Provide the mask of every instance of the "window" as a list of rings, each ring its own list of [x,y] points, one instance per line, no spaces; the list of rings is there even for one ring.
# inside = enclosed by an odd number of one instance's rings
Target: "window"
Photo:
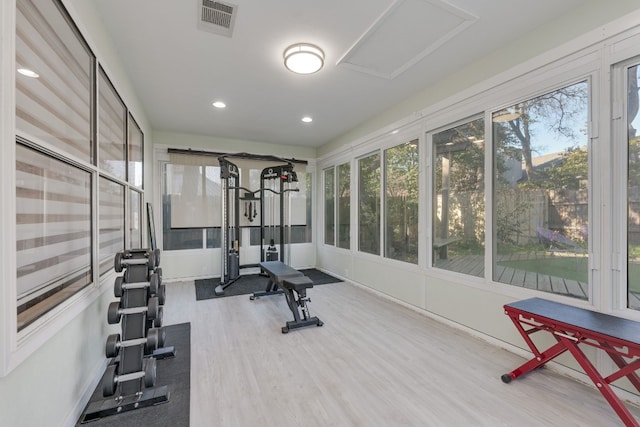
[[[385,257],[417,264],[418,260],[418,179],[419,171],[418,140],[410,142],[385,150],[384,154],[385,168]]]
[[[115,254],[125,248],[125,190],[123,185],[101,176],[99,179],[99,232],[98,240],[99,246],[99,271],[101,275],[113,269],[113,261]]]
[[[380,182],[381,178],[380,165],[380,154],[377,153],[358,160],[358,175],[359,179],[358,194],[358,249],[363,252],[380,255]]]
[[[325,232],[324,243],[328,245],[335,245],[335,168],[324,169],[324,188],[325,210]]]
[[[141,130],[131,115],[130,113],[128,116],[128,182],[132,185],[142,189],[143,183],[143,162],[144,136]]]
[[[434,267],[480,277],[484,277],[484,261],[485,257],[484,242],[485,219],[484,188],[484,118],[479,118],[438,132],[432,135],[433,151],[433,186],[432,263]]]
[[[587,128],[589,108],[589,86],[586,80],[516,104],[493,114],[494,174],[494,226],[493,236],[495,247],[493,262],[493,280],[517,286],[522,286],[587,300],[589,294],[587,245],[589,225],[588,175],[588,139]]]
[[[19,0],[16,4],[16,68],[29,70],[40,76],[36,78],[26,76],[20,73],[16,73],[16,128],[30,139],[35,139],[50,144],[57,151],[88,163],[93,162],[91,114],[92,71],[94,59],[88,48],[68,17],[54,1],[41,1]]]
[[[299,190],[287,192],[291,205],[291,217],[287,216],[289,209],[285,205],[285,223],[292,222],[289,228],[284,230],[285,241],[294,244],[312,242],[312,174],[308,172],[297,172],[298,183],[291,184],[290,188]],[[270,191],[265,191],[265,201],[246,201],[247,213],[250,206],[253,212],[252,221],[247,222],[241,217],[241,228],[249,226],[250,230],[250,245],[259,246],[261,242],[260,237],[260,203],[264,203],[267,228],[264,233],[265,243],[267,246],[272,238],[277,246],[280,242],[279,197]],[[256,190],[260,188],[260,176],[263,169],[250,169],[250,190]],[[274,191],[279,191],[279,183],[273,180],[266,180],[265,185],[266,190],[272,186]],[[295,166],[294,170],[300,170],[301,166]],[[271,224],[274,220],[278,224]],[[277,211],[272,212],[273,208]]]
[[[16,149],[16,226],[18,330],[22,329],[84,287],[92,282],[91,215],[91,197],[92,179],[90,173],[68,162],[43,154],[18,142]]]
[[[636,310],[640,310],[640,136],[639,132],[640,126],[640,117],[638,113],[639,97],[640,63],[636,60],[634,64],[626,68],[626,127],[628,156],[627,175],[627,256],[627,307]]]
[[[210,229],[220,229],[221,223],[221,185],[220,170],[219,166],[177,164],[165,163],[164,168],[163,223],[163,250],[202,249],[206,241],[209,247],[209,242],[214,243],[214,237],[220,233]],[[220,246],[219,238],[216,247]]]
[[[350,189],[350,181],[351,163],[345,163],[337,166],[337,219],[338,225],[337,246],[341,248],[348,249],[350,248],[350,198],[351,194]]]
[[[126,164],[125,160],[126,152],[125,146],[126,136],[125,131],[126,109],[115,90],[109,81],[104,71],[100,67],[99,89],[98,93],[99,105],[99,133],[98,137],[99,143],[99,167],[103,170],[122,180],[126,179]],[[135,151],[135,145],[132,151],[137,152]]]

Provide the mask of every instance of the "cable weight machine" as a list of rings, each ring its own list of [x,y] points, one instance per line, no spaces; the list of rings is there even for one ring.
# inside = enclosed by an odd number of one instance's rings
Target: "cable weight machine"
[[[260,261],[274,261],[279,260],[290,265],[291,217],[291,207],[290,192],[298,192],[299,188],[290,188],[290,184],[298,182],[297,174],[294,170],[293,164],[289,162],[288,164],[265,168],[261,173],[260,186],[260,197],[262,201],[260,213],[261,220],[260,235],[261,246],[260,251],[261,257]],[[276,246],[276,236],[278,237],[279,251]],[[274,223],[277,216],[279,220],[278,224]],[[269,243],[265,250],[267,238]],[[274,200],[276,196],[278,200]]]
[[[220,167],[221,187],[221,266],[220,282],[214,290],[215,295],[224,295],[224,290],[240,278],[239,270],[243,268],[258,267],[258,264],[240,265],[240,202],[244,201],[244,215],[250,223],[259,216],[260,236],[260,261],[277,260],[288,263],[290,259],[290,241],[291,207],[290,192],[300,190],[296,188],[290,188],[291,184],[298,182],[297,175],[291,162],[283,159],[287,164],[263,168],[260,177],[260,189],[252,191],[239,185],[240,181],[239,167],[224,156],[218,158]],[[259,215],[256,208],[256,204],[260,204]],[[269,238],[269,247],[265,245]],[[275,245],[278,241],[279,249]]]
[[[240,186],[239,181],[240,176],[238,166],[225,158],[225,155],[218,158],[220,168],[221,186],[221,266],[220,282],[215,288],[214,293],[219,296],[224,294],[224,289],[231,285],[240,278],[239,270],[240,266],[239,248],[240,242],[240,190],[244,190],[249,196],[255,199],[255,193]]]

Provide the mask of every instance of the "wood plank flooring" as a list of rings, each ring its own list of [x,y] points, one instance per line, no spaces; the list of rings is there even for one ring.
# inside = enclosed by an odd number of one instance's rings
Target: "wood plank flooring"
[[[317,286],[309,290],[311,313],[325,322],[324,327],[309,327],[282,335],[279,328],[292,317],[283,296],[271,296],[252,301],[245,295],[196,302],[193,282],[167,283],[167,300],[164,312],[164,324],[192,322],[191,396],[191,426],[251,427],[256,426],[436,426],[532,426],[620,426],[619,418],[595,389],[544,368],[506,385],[499,378],[523,362],[522,358],[348,283]],[[640,420],[640,409],[633,407],[632,411]]]

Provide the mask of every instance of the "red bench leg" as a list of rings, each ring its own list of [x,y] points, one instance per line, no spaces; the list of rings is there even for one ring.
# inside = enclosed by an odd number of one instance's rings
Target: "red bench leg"
[[[596,387],[608,402],[627,427],[640,427],[640,425],[635,419],[611,388],[607,382],[599,373],[583,352],[579,349],[577,342],[572,339],[563,335],[556,335],[560,340],[572,354],[577,361],[596,386]]]

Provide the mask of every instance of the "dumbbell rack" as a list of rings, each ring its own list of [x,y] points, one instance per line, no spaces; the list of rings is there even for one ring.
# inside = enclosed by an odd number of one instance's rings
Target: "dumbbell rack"
[[[105,399],[90,403],[82,418],[83,423],[107,416],[168,402],[169,392],[167,386],[155,387],[156,377],[156,360],[154,354],[164,343],[164,329],[161,325],[162,319],[162,308],[165,296],[165,288],[162,284],[161,270],[158,266],[160,257],[160,250],[136,249],[117,253],[115,257],[115,271],[119,273],[125,270],[124,274],[116,279],[114,286],[114,295],[121,299],[109,305],[107,316],[109,324],[121,324],[121,334],[112,334],[107,339],[105,355],[112,359],[103,377],[102,389]],[[162,358],[174,355],[174,348],[160,348]]]

